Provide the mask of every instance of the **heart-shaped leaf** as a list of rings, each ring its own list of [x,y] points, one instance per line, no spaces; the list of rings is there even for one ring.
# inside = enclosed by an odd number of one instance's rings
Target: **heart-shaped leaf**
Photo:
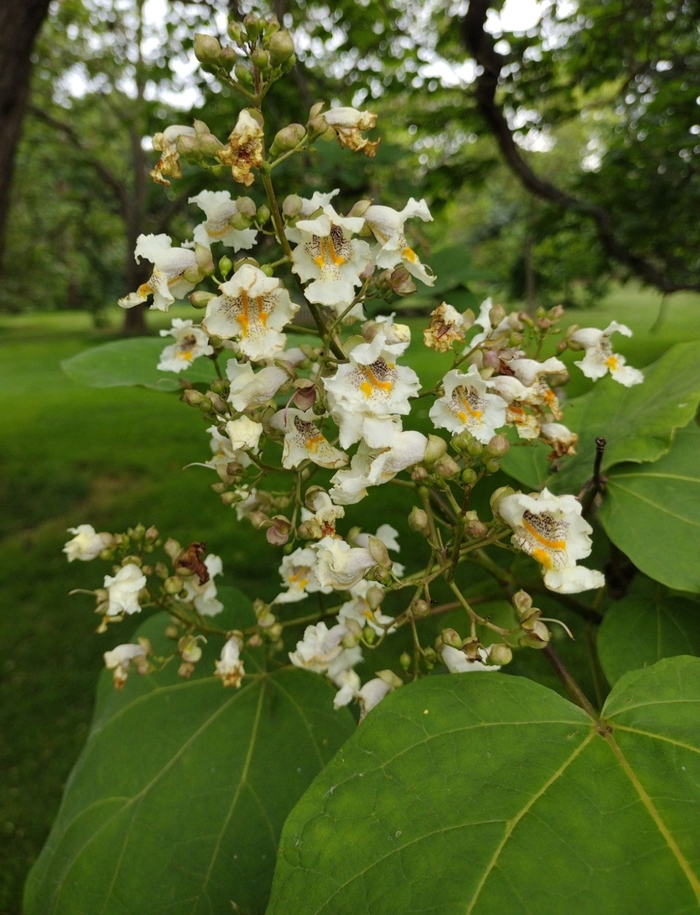
[[[662,586],[643,578],[629,595],[613,603],[606,612],[597,637],[598,656],[606,677],[612,685],[626,672],[649,666],[663,658],[678,655],[700,655],[700,605],[687,599],[670,596]]]
[[[62,362],[62,368],[71,379],[90,387],[142,386],[164,392],[178,391],[182,389],[181,378],[193,382],[211,382],[215,377],[215,371],[210,358],[201,358],[193,362],[192,366],[180,375],[172,372],[164,372],[157,369],[162,351],[168,344],[168,338],[143,337],[116,341],[86,350]]]
[[[281,828],[287,814],[313,778],[356,726],[349,711],[333,712],[333,690],[323,678],[293,668],[267,673],[251,652],[244,652],[247,675],[240,689],[225,689],[213,675],[213,663],[223,641],[212,638],[192,680],[178,678],[176,660],[159,673],[141,677],[131,673],[123,691],[116,692],[107,673],[100,684],[98,709],[85,749],[73,771],[52,833],[28,880],[24,915],[74,915],[100,912],[104,915],[196,915],[230,911],[233,902],[249,915],[263,912],[268,898]],[[164,651],[163,629],[170,617],[162,613],[148,621],[138,632],[149,637],[159,652]],[[240,595],[239,608],[251,613],[249,603]]]
[[[613,689],[599,722],[537,683],[501,674],[436,676],[395,691],[376,708],[315,781],[286,821],[268,915],[413,915],[427,911],[439,915],[534,912],[540,915],[599,915],[603,912],[678,915],[696,910],[700,904],[700,748],[700,658],[673,658],[624,676]]]
[[[672,449],[653,464],[620,464],[610,471],[600,512],[600,519],[609,537],[646,575],[676,590],[700,593],[700,472],[698,460],[700,453],[700,427],[693,423],[677,432]]]

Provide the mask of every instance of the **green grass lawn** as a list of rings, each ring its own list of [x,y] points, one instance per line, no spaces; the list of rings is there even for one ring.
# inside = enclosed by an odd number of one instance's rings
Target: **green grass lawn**
[[[200,539],[223,558],[227,581],[268,599],[276,594],[278,555],[265,548],[264,536],[236,525],[234,511],[224,508],[208,485],[217,479],[210,470],[195,467],[183,471],[184,464],[208,459],[209,449],[200,413],[180,403],[177,397],[138,389],[91,389],[78,386],[62,373],[59,362],[115,334],[120,314],[108,313],[113,325],[96,333],[87,315],[76,313],[0,317],[0,388],[3,400],[3,421],[0,427],[0,571],[2,656],[0,664],[0,915],[18,915],[25,874],[43,844],[59,803],[62,787],[88,732],[96,677],[102,666],[102,652],[116,644],[116,632],[95,636],[92,600],[86,595],[67,596],[70,589],[99,587],[105,567],[86,563],[66,563],[61,551],[68,527],[90,522],[99,530],[118,531],[140,521],[184,542]],[[571,315],[581,325],[605,326],[613,317],[635,329],[634,339],[615,338],[619,348],[638,367],[651,362],[675,342],[700,338],[700,296],[671,296],[659,321],[660,297],[633,289],[620,289],[595,309]],[[418,371],[437,379],[442,371],[419,342],[424,319],[411,319],[415,338],[409,359]],[[386,496],[380,519],[404,527],[401,503]],[[154,326],[168,326],[170,316],[148,315]],[[584,390],[585,382],[576,375],[574,391]],[[131,631],[123,627],[117,641],[127,641]],[[347,520],[357,523],[353,509]]]

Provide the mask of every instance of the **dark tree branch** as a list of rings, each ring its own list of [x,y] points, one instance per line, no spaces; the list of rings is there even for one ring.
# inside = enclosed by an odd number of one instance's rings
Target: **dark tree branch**
[[[495,40],[484,29],[489,8],[493,5],[493,0],[471,0],[461,25],[461,40],[478,65],[475,96],[478,109],[499,147],[508,166],[528,191],[540,198],[589,218],[594,222],[600,242],[610,257],[626,266],[646,283],[655,287],[666,294],[682,290],[700,291],[700,283],[677,283],[667,277],[657,266],[636,254],[615,234],[612,217],[605,208],[570,194],[536,174],[524,158],[516,143],[506,118],[495,98],[501,73],[506,61],[495,49]]]

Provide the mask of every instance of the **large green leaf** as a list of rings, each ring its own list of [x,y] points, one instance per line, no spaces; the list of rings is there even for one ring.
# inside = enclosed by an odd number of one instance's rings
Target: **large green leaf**
[[[611,692],[600,725],[564,699],[534,682],[497,673],[437,676],[400,689],[382,701],[318,777],[286,821],[268,915],[476,915],[497,913],[673,915],[697,911],[700,904],[700,659],[674,658],[624,676]]]
[[[676,345],[645,370],[645,381],[641,384],[627,389],[608,377],[599,380],[590,392],[565,404],[564,423],[579,435],[576,457],[564,459],[559,471],[552,475],[545,459],[547,450],[539,446],[536,450],[536,456],[526,459],[519,448],[505,456],[502,463],[504,471],[527,486],[545,480],[551,491],[577,493],[593,472],[597,437],[605,438],[606,444],[602,465],[603,472],[622,462],[653,462],[669,449],[675,430],[686,426],[693,418],[700,402],[700,342],[695,341]]]
[[[200,358],[186,371],[181,374],[160,371],[156,368],[163,350],[168,344],[168,338],[143,337],[116,341],[86,350],[62,362],[62,368],[70,378],[90,387],[142,386],[165,392],[182,390],[181,378],[192,382],[211,382],[216,374],[210,358]]]
[[[621,464],[610,471],[600,515],[602,523],[611,540],[648,576],[676,590],[700,593],[700,428],[693,423],[679,431],[670,451],[653,464],[636,465]]]
[[[98,708],[86,746],[71,775],[53,831],[28,880],[24,915],[157,915],[201,915],[230,911],[232,902],[251,915],[263,912],[268,898],[280,833],[286,815],[318,772],[355,727],[351,714],[345,710],[339,715],[332,708],[333,689],[320,677],[293,668],[266,673],[250,651],[245,656],[247,676],[240,689],[226,689],[211,673],[222,640],[211,640],[192,680],[179,679],[175,662],[154,676],[130,675],[123,692],[114,691],[107,673],[100,684]],[[165,614],[160,614],[140,629],[162,650]]]
[[[610,683],[614,684],[624,673],[651,665],[663,658],[678,655],[700,655],[700,605],[687,599],[669,596],[665,588],[644,578],[630,594],[612,604],[606,612],[597,637],[597,648],[602,669]]]

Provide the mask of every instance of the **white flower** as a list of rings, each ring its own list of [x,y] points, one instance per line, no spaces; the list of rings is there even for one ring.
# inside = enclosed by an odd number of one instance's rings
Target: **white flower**
[[[276,364],[264,366],[259,372],[255,373],[250,363],[239,363],[232,359],[227,362],[226,373],[230,383],[230,392],[228,400],[237,411],[241,412],[251,407],[262,406],[272,399],[279,389],[291,379],[293,370],[291,366],[287,368]]]
[[[120,568],[115,576],[104,576],[104,587],[108,592],[108,607],[106,611],[106,616],[115,616],[123,613],[132,614],[140,612],[141,608],[138,602],[139,592],[146,586],[147,580],[139,566],[134,563],[130,563]]]
[[[251,168],[258,168],[262,165],[264,153],[264,132],[259,122],[249,109],[243,109],[239,114],[237,122],[228,139],[228,146],[216,153],[217,157],[223,164],[230,165],[234,180],[248,187],[254,182],[254,176],[251,172]]]
[[[195,128],[181,125],[171,125],[162,132],[156,133],[153,139],[153,148],[162,154],[154,169],[149,174],[157,183],[167,186],[171,185],[165,176],[178,178],[182,177],[177,148],[177,140],[182,136],[195,138],[196,134]]]
[[[345,623],[349,620],[354,620],[361,627],[369,626],[379,635],[392,631],[395,619],[381,612],[380,604],[385,590],[378,583],[361,580],[351,588],[352,599],[341,606],[338,615],[339,622]]]
[[[203,560],[209,574],[207,582],[201,583],[196,575],[183,580],[185,591],[183,600],[192,602],[197,611],[203,616],[215,616],[223,610],[223,604],[217,598],[217,588],[213,578],[217,575],[221,575],[223,570],[221,558],[211,553]]]
[[[357,451],[353,457],[349,469],[338,471],[332,478],[333,487],[329,492],[334,503],[340,505],[355,504],[366,496],[368,487],[379,485],[392,479],[400,472],[422,461],[427,447],[427,438],[417,431],[398,431],[393,437],[391,446],[383,449],[372,449],[365,442],[361,442]]]
[[[390,692],[403,685],[399,677],[389,670],[378,671],[378,676],[365,683],[359,691],[357,698],[361,707],[360,720],[361,722],[371,710]]]
[[[507,363],[508,368],[514,372],[515,377],[527,387],[531,387],[541,380],[544,375],[561,373],[566,372],[566,367],[562,361],[555,357],[551,357],[541,363],[533,359],[523,358],[518,358],[510,359]]]
[[[443,661],[451,673],[476,672],[483,672],[496,671],[500,670],[500,666],[487,664],[491,646],[487,649],[481,648],[478,649],[479,659],[470,660],[461,650],[451,646],[443,645],[440,652]]]
[[[122,689],[128,676],[128,669],[131,663],[135,662],[139,674],[145,674],[148,670],[147,656],[150,650],[150,644],[147,639],[140,639],[138,644],[120,644],[110,651],[104,652],[103,656],[106,668],[114,671],[113,676],[115,689]]]
[[[549,457],[554,458],[569,455],[571,456],[576,454],[576,446],[579,436],[571,431],[565,425],[558,423],[542,423],[540,430],[540,436],[542,440],[552,447],[553,451]]]
[[[194,325],[192,320],[183,320],[174,318],[170,329],[160,330],[160,336],[171,336],[175,338],[175,344],[166,347],[162,352],[157,368],[163,371],[181,372],[189,368],[194,360],[200,356],[213,354],[213,348],[209,343],[209,338],[199,325]]]
[[[542,492],[529,495],[518,493],[506,496],[498,502],[498,513],[513,530],[513,543],[541,564],[544,570],[544,584],[551,590],[561,593],[574,593],[604,586],[605,580],[602,573],[579,566],[577,560],[588,556],[592,548],[590,536],[592,529],[581,515],[581,503],[572,495],[558,497],[552,494],[545,488]]]
[[[327,594],[332,591],[332,587],[322,585],[319,581],[316,574],[317,558],[313,548],[300,548],[283,558],[279,571],[287,590],[282,592],[274,599],[273,603],[297,602],[303,599],[310,593],[319,592]]]
[[[355,151],[361,151],[368,157],[375,157],[379,141],[370,141],[366,138],[361,136],[362,131],[372,129],[376,123],[376,115],[368,111],[360,111],[351,107],[338,107],[330,110],[324,114],[326,122],[335,132],[340,145]]]
[[[222,680],[223,686],[230,687],[240,688],[242,679],[245,675],[244,665],[240,658],[240,644],[236,636],[232,636],[224,645],[221,652],[220,660],[215,661],[215,675]]]
[[[304,523],[305,536],[311,539],[321,539],[327,536],[335,536],[336,520],[342,518],[345,513],[342,507],[333,504],[328,493],[320,489],[312,489],[307,492],[306,499],[307,508],[302,508],[301,516]]]
[[[295,651],[289,654],[290,661],[297,667],[314,672],[327,674],[334,682],[341,678],[342,673],[350,669],[363,658],[359,645],[349,649],[343,647],[342,640],[349,631],[342,622],[329,629],[323,621],[318,624],[307,626],[302,640],[297,643]]]
[[[244,263],[231,279],[219,287],[223,294],[210,300],[202,323],[208,333],[227,339],[234,338],[240,340],[240,350],[250,358],[256,360],[270,359],[285,346],[286,338],[280,331],[293,317],[299,309],[298,305],[292,303],[286,290],[282,288],[279,280],[268,277],[261,269]]]
[[[641,383],[643,379],[642,372],[625,364],[625,358],[614,353],[610,344],[610,337],[615,331],[629,337],[633,333],[627,326],[613,321],[604,331],[593,328],[585,328],[575,331],[571,336],[571,341],[583,347],[586,351],[584,358],[576,363],[587,377],[597,379],[604,376],[609,371],[613,379],[627,387]]]
[[[340,365],[333,377],[323,379],[324,387],[328,393],[331,415],[340,428],[340,446],[345,449],[355,442],[363,440],[372,448],[390,447],[401,427],[395,414],[410,414],[409,398],[417,396],[421,382],[413,370],[404,366],[397,366],[390,355],[382,355],[369,365],[359,362],[354,349],[350,354],[350,363]],[[361,347],[355,347],[361,349],[361,359],[364,352]]]
[[[225,482],[229,481],[228,465],[232,463],[238,464],[243,468],[250,465],[251,461],[246,452],[234,450],[230,437],[221,434],[215,425],[206,430],[211,435],[210,446],[214,456],[202,465],[216,470],[221,479]]]
[[[69,562],[76,560],[89,561],[95,558],[105,549],[111,546],[113,542],[113,535],[107,532],[97,533],[91,525],[83,524],[75,528],[71,528],[67,531],[75,536],[64,545],[63,550]]]
[[[321,585],[336,590],[347,590],[358,583],[370,569],[374,568],[378,563],[367,548],[357,547],[352,547],[345,541],[335,537],[325,537],[313,546],[317,556],[316,575]]]
[[[357,673],[353,669],[348,669],[340,672],[333,682],[338,688],[333,704],[336,710],[349,704],[359,693],[361,682]]]
[[[263,431],[262,424],[255,422],[248,417],[244,415],[235,420],[231,420],[226,423],[226,429],[234,452],[243,451],[249,451],[252,453],[257,453],[259,446],[259,440]]]
[[[370,206],[364,213],[365,221],[380,244],[375,253],[375,262],[378,267],[389,269],[400,263],[404,264],[409,273],[423,281],[427,286],[433,286],[436,277],[422,264],[413,250],[408,246],[404,233],[404,224],[407,219],[417,216],[424,221],[433,221],[425,200],[417,201],[411,197],[401,212],[385,206]]]
[[[429,325],[423,332],[423,337],[425,345],[439,352],[448,352],[455,342],[463,342],[465,338],[466,323],[463,316],[450,304],[444,302],[431,313]]]
[[[232,200],[229,191],[211,191],[205,190],[190,198],[188,202],[197,204],[207,217],[206,221],[195,228],[194,233],[194,241],[210,249],[212,242],[220,241],[224,246],[233,248],[234,252],[253,247],[256,241],[257,233],[255,229],[235,229],[230,223],[230,219],[239,213],[236,201]]]
[[[295,232],[300,238],[300,242],[292,252],[292,269],[304,283],[311,281],[304,291],[306,298],[311,302],[332,307],[338,315],[345,311],[355,298],[355,287],[362,285],[360,276],[371,261],[369,246],[366,242],[351,238],[364,227],[364,220],[359,217],[342,217],[336,212],[330,203],[322,208],[321,216],[296,221]],[[361,305],[358,304],[347,316],[349,320],[363,316]]]
[[[445,392],[444,396],[436,400],[428,413],[436,428],[445,428],[454,433],[466,430],[479,442],[486,445],[506,421],[506,403],[499,395],[488,393],[491,383],[482,379],[476,366],[471,365],[467,374],[454,370],[448,372],[443,381]]]
[[[163,233],[159,235],[139,235],[135,250],[135,258],[139,263],[142,256],[155,265],[151,277],[135,291],[117,301],[121,307],[128,308],[146,301],[148,296],[153,294],[152,308],[166,312],[176,298],[182,298],[193,289],[202,276],[194,251],[179,247],[173,248],[171,238]]]
[[[489,341],[502,334],[510,334],[510,320],[509,316],[505,316],[501,321],[496,324],[491,321],[491,312],[494,306],[490,297],[481,303],[479,316],[475,319],[474,324],[483,328],[483,332],[474,336],[468,344],[466,350],[470,350],[484,342]]]
[[[305,460],[309,460],[320,466],[333,469],[343,466],[348,462],[348,455],[331,445],[315,424],[316,415],[311,411],[302,411],[292,408],[288,408],[275,413],[270,422],[273,428],[285,431],[282,464],[287,470],[295,467]]]

